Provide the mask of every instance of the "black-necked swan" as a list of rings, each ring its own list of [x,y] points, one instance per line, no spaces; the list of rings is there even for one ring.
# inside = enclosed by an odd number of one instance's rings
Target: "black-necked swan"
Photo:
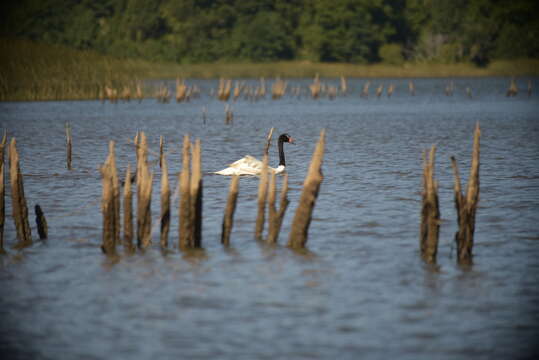
[[[228,176],[235,175],[257,175],[261,174],[263,162],[249,155],[244,157],[231,164],[226,168],[220,171],[215,172],[215,174]],[[283,143],[294,143],[294,139],[289,135],[285,133],[280,135],[278,139],[279,164],[277,168],[268,167],[269,172],[277,174],[282,173],[285,169],[285,159]]]

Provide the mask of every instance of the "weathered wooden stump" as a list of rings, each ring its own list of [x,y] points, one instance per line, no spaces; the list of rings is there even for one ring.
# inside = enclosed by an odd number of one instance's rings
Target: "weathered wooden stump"
[[[268,156],[265,154],[263,157],[263,163],[259,181],[257,207],[257,216],[255,226],[255,238],[258,240],[262,240],[263,233],[265,220],[265,212],[267,199],[268,181]]]
[[[189,249],[191,242],[192,231],[191,228],[191,206],[190,193],[191,195],[190,186],[190,144],[189,135],[184,135],[183,145],[182,168],[180,173],[180,177],[179,181],[180,185],[179,216],[179,249]]]
[[[461,182],[456,159],[451,156],[452,165],[454,172],[454,185],[455,203],[458,219],[458,230],[455,235],[455,240],[457,247],[457,259],[460,264],[470,264],[472,260],[472,253],[474,241],[475,219],[479,197],[480,184],[479,177],[480,155],[480,130],[479,123],[477,123],[474,134],[474,138],[471,167],[467,187],[466,196],[463,195],[461,188]]]
[[[314,151],[307,175],[304,182],[299,204],[297,208],[294,216],[288,241],[288,246],[295,249],[299,249],[304,248],[307,242],[309,226],[312,218],[312,214],[323,178],[322,170],[321,168],[323,160],[325,141],[325,129],[320,132],[320,138]]]
[[[197,139],[194,145],[191,146],[192,150],[191,185],[190,183],[191,217],[192,229],[193,233],[191,238],[192,240],[191,247],[196,248],[202,248],[202,214],[203,186],[202,175],[201,152],[201,144],[200,139]]]
[[[32,245],[31,230],[28,219],[28,210],[24,191],[23,178],[20,170],[19,157],[16,147],[16,142],[15,138],[12,138],[9,147],[9,153],[10,179],[12,203],[12,212],[17,234],[18,242],[15,246],[15,248],[20,249]]]
[[[0,143],[0,254],[4,254],[5,252],[3,244],[4,242],[4,235],[5,213],[5,177],[4,172],[5,174],[4,157],[4,151],[7,140],[6,132],[5,131],[2,140]]]
[[[422,258],[428,263],[435,263],[437,254],[439,234],[440,214],[438,196],[438,185],[434,178],[434,173],[435,155],[436,147],[433,145],[430,151],[430,155],[423,154],[424,161],[423,178],[422,205],[421,213],[420,236],[420,246]]]
[[[168,176],[168,167],[165,155],[161,152],[161,166],[162,170],[161,177],[161,199],[160,234],[160,244],[162,248],[168,248],[168,237],[170,225],[170,196],[171,198]]]
[[[115,210],[114,199],[113,171],[112,167],[115,166],[115,162],[111,160],[115,152],[110,152],[110,149],[114,147],[114,143],[112,140],[109,144],[109,154],[105,162],[101,167],[102,183],[102,210],[103,222],[102,243],[101,248],[104,253],[109,256],[113,256],[116,255],[116,247],[115,236],[116,232],[115,227],[116,222],[115,218],[116,214]]]
[[[123,207],[124,211],[123,224],[124,234],[123,241],[124,249],[129,252],[131,252],[134,250],[133,241],[133,233],[132,195],[132,188],[131,167],[129,163],[126,170],[123,196]]]
[[[137,171],[137,246],[141,249],[147,248],[151,243],[151,200],[152,192],[153,174],[150,172],[147,160],[147,154],[148,150],[147,139],[143,131],[140,134],[140,141]]]
[[[287,197],[288,187],[288,174],[284,173],[283,178],[281,192],[280,197],[279,210],[277,210],[275,205],[276,197],[276,177],[273,173],[270,180],[269,205],[269,218],[268,233],[267,242],[273,244],[277,243],[284,215],[288,206],[289,202]]]
[[[221,243],[226,246],[230,246],[230,235],[233,225],[233,219],[237,201],[239,184],[239,175],[234,175],[231,180],[227,202],[225,212],[223,218],[222,226]]]

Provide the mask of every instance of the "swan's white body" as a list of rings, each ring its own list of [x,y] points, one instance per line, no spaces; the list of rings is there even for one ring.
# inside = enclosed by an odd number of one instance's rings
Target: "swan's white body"
[[[220,171],[215,172],[215,174],[228,176],[239,175],[260,175],[262,170],[263,162],[249,155],[247,155],[239,160],[231,164],[226,168]],[[276,168],[268,167],[269,173],[273,173],[277,174],[282,173],[285,169],[285,165],[280,165]]]

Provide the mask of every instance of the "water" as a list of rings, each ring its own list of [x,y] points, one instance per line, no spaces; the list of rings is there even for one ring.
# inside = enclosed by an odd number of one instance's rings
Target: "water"
[[[510,359],[536,356],[539,331],[539,230],[539,124],[537,95],[504,98],[509,79],[457,79],[454,97],[443,96],[444,79],[416,80],[417,96],[408,96],[406,80],[394,80],[398,87],[392,98],[358,98],[363,81],[351,80],[354,94],[331,101],[290,98],[233,103],[234,126],[224,126],[224,104],[206,96],[215,81],[199,81],[205,95],[189,103],[161,105],[150,100],[112,105],[93,101],[65,102],[1,103],[0,125],[17,139],[29,208],[39,203],[47,216],[50,238],[20,252],[10,249],[17,239],[10,214],[6,220],[5,234],[9,255],[0,258],[0,352],[13,359],[99,359],[103,358],[158,359],[329,359],[388,359]],[[189,257],[174,249],[165,255],[158,250],[159,229],[154,226],[152,249],[112,263],[101,254],[100,176],[97,169],[107,155],[108,140],[116,140],[117,162],[123,174],[128,162],[134,165],[135,153],[130,141],[138,129],[147,132],[152,150],[158,151],[159,135],[164,135],[173,185],[180,168],[181,139],[186,132],[202,140],[203,171],[216,171],[247,154],[259,157],[271,126],[277,135],[286,131],[298,140],[296,146],[285,144],[291,201],[278,242],[285,244],[314,145],[322,128],[326,128],[327,142],[323,169],[325,177],[311,222],[307,254],[298,254],[281,245],[273,249],[253,241],[258,179],[242,177],[230,250],[223,249],[219,242],[222,216],[230,178],[204,175],[203,256]],[[457,157],[464,182],[468,176],[475,122],[481,124],[481,198],[477,215],[473,266],[464,269],[456,264],[452,242],[456,226],[449,156]],[[442,219],[438,266],[427,266],[420,261],[418,239],[422,166],[421,151],[437,144],[436,177],[439,182]],[[65,170],[65,122],[72,124],[74,171]],[[157,223],[160,171],[156,165],[152,216]],[[177,243],[177,207],[172,213],[171,242]],[[468,100],[463,89],[471,85],[475,97]],[[270,151],[270,165],[277,165],[276,148]],[[207,124],[202,122],[202,106],[208,108]],[[6,209],[11,214],[9,187]],[[32,214],[33,236],[37,236]]]

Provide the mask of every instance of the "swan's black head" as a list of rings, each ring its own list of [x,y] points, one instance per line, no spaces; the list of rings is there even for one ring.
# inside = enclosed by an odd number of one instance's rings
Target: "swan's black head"
[[[280,143],[286,142],[290,143],[294,143],[294,140],[289,134],[285,133],[280,135],[278,140],[279,140]]]

